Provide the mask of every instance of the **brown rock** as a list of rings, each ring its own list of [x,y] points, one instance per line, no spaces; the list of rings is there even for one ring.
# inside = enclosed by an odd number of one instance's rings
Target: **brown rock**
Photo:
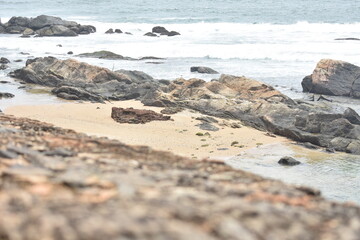
[[[155,112],[151,110],[145,110],[129,108],[123,109],[125,108],[119,108],[113,107],[112,110],[111,117],[116,121],[120,123],[142,124],[153,121],[164,121],[171,120],[171,116],[165,116],[161,114]]]

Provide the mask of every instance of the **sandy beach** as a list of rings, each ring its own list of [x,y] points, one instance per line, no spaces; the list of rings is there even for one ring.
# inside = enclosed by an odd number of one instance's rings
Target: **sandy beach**
[[[119,140],[124,143],[134,145],[145,145],[157,150],[170,151],[179,155],[195,158],[217,158],[229,156],[234,156],[245,150],[259,146],[272,143],[285,142],[290,141],[285,138],[277,136],[275,137],[268,136],[265,132],[260,131],[244,126],[240,128],[232,128],[222,124],[224,120],[218,119],[219,123],[215,125],[221,129],[218,131],[205,131],[196,126],[200,121],[194,118],[202,116],[200,113],[192,112],[188,110],[170,116],[175,121],[155,121],[144,124],[121,124],[114,121],[110,116],[112,107],[132,107],[138,109],[149,109],[160,113],[162,108],[144,106],[138,101],[123,101],[104,104],[82,103],[75,103],[44,105],[26,106],[16,106],[5,109],[5,113],[21,117],[25,117],[50,123],[63,128],[73,129],[73,130],[91,135],[102,136]],[[226,120],[230,124],[232,121]],[[205,136],[197,136],[203,134]]]

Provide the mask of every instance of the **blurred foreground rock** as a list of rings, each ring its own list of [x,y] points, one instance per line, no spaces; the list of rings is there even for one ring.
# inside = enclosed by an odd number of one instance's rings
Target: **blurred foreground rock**
[[[326,240],[357,239],[360,234],[360,207],[349,204],[341,204],[323,200],[318,191],[305,187],[296,187],[238,170],[234,170],[219,161],[198,161],[176,156],[170,153],[155,151],[147,147],[134,147],[103,138],[91,137],[36,121],[4,115],[0,116],[0,238],[5,240],[60,239],[66,240],[79,239],[238,239],[322,239]]]

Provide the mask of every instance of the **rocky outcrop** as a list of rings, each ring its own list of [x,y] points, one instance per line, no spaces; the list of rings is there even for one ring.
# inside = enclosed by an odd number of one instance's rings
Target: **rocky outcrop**
[[[116,122],[123,123],[138,124],[142,124],[153,121],[166,121],[171,120],[171,116],[166,116],[162,114],[157,113],[151,110],[136,109],[130,108],[125,108],[127,109],[114,107],[113,106],[111,116]]]
[[[175,239],[179,240],[198,239],[210,240],[225,239],[266,239],[270,236],[274,239],[357,239],[359,235],[360,208],[352,204],[344,204],[328,201],[322,198],[317,190],[306,187],[297,187],[228,167],[222,161],[208,160],[193,160],[158,151],[142,146],[129,146],[113,140],[88,136],[36,121],[4,115],[0,115],[0,236],[4,239],[68,239]]]
[[[312,74],[304,78],[302,82],[303,91],[307,92],[330,95],[341,96],[347,96],[356,98],[360,98],[360,67],[346,62],[336,60],[326,59],[322,59],[317,65],[315,69]]]
[[[88,53],[84,53],[77,55],[80,57],[98,58],[100,59],[117,60],[136,60],[136,59],[128,57],[125,57],[121,55],[108,51],[94,51],[96,52]]]
[[[190,70],[192,72],[196,72],[206,74],[218,74],[220,73],[208,67],[200,66],[193,66],[195,67],[191,67]]]
[[[165,27],[159,26],[157,26],[152,28],[152,32],[149,32],[144,35],[145,36],[156,37],[160,35],[161,36],[163,35],[171,37],[171,36],[175,36],[180,35],[180,33],[175,31],[168,31]]]
[[[277,162],[281,165],[288,166],[293,166],[301,164],[301,162],[291,157],[285,156],[287,157],[283,157]]]
[[[114,72],[107,69],[91,65],[71,59],[65,60],[61,60],[51,57],[31,59],[27,61],[26,67],[17,70],[11,75],[28,83],[37,84],[52,87],[54,87],[53,93],[62,98],[76,100],[80,100],[102,102],[108,100],[117,100],[140,99],[145,96],[149,92],[158,87],[161,83],[156,81],[146,74],[139,71],[125,71]]]
[[[0,92],[0,99],[5,98],[12,98],[16,95],[10,93],[4,92]]]
[[[97,30],[94,26],[86,25],[81,25],[75,22],[71,21],[67,21],[57,17],[42,15],[34,18],[20,17],[13,17],[6,23],[2,25],[4,33],[15,34],[23,34],[24,37],[29,37],[36,34],[40,37],[59,36],[76,36],[80,34],[88,34],[93,33]]]

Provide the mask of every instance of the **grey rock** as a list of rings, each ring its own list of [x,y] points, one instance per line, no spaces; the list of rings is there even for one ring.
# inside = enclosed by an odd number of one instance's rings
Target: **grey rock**
[[[150,32],[146,33],[145,32],[144,36],[154,37],[158,37],[158,35],[154,33]]]
[[[10,63],[10,60],[6,58],[2,57],[0,59],[0,64],[6,64]]]
[[[286,157],[281,158],[278,162],[280,165],[291,166],[298,165],[302,163],[291,157],[286,156]]]
[[[104,33],[109,34],[113,34],[114,32],[115,31],[111,28],[109,29]]]
[[[195,72],[207,74],[218,74],[218,72],[208,67],[200,66],[193,66],[195,67],[191,67],[190,71],[193,72]]]
[[[59,37],[63,36],[64,37],[71,37],[78,36],[78,34],[67,27],[60,25],[52,25],[54,26],[46,27],[45,27],[36,31],[40,37],[55,37],[53,36]]]
[[[155,26],[157,27],[153,27],[152,30],[153,33],[157,33],[161,35],[168,35],[169,31],[165,28],[161,26]]]
[[[0,99],[5,98],[11,98],[15,97],[15,95],[10,93],[2,92],[0,92]]]
[[[60,98],[61,98],[69,100],[82,100],[94,102],[104,102],[104,99],[100,96],[98,95],[79,88],[68,86],[60,86],[62,87],[54,88],[51,92]]]

